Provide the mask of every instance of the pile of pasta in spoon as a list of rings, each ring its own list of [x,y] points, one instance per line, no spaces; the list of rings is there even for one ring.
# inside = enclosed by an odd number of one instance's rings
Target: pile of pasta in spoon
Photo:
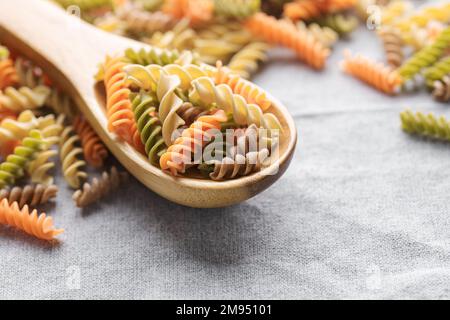
[[[109,130],[131,144],[138,150],[146,154],[150,162],[173,176],[196,172],[215,180],[225,180],[245,176],[260,170],[270,154],[273,147],[278,145],[278,138],[282,125],[276,116],[267,110],[271,109],[272,103],[263,90],[219,64],[215,67],[195,61],[191,52],[185,52],[180,55],[174,52],[154,49],[136,52],[130,49],[122,56],[112,58],[108,57],[102,67],[99,76],[104,82],[107,101],[106,105]],[[205,148],[211,151],[209,161],[205,156]]]

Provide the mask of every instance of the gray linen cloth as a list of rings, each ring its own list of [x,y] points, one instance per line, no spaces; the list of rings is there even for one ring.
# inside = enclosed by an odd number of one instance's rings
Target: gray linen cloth
[[[372,32],[362,29],[338,45],[324,72],[315,72],[295,60],[289,51],[275,50],[271,61],[254,80],[279,98],[290,110],[298,127],[300,140],[291,166],[283,178],[264,193],[242,204],[218,210],[199,210],[182,207],[160,198],[134,180],[103,202],[83,211],[75,208],[71,200],[71,191],[62,187],[55,206],[46,206],[56,225],[67,228],[58,246],[51,246],[10,229],[0,227],[0,298],[32,298],[55,299],[79,298],[188,299],[247,299],[440,298],[450,298],[450,206],[448,202],[450,186],[450,145],[408,136],[400,130],[399,112],[406,108],[450,116],[448,105],[435,103],[425,91],[393,98],[384,95],[343,74],[338,67],[345,46],[382,60],[382,47]],[[58,172],[57,184],[65,186]]]

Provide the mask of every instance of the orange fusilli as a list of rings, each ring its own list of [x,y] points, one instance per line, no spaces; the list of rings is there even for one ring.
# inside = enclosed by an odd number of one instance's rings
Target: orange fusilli
[[[75,130],[81,139],[81,143],[83,148],[84,157],[87,162],[95,168],[99,168],[103,166],[105,160],[108,156],[108,151],[98,136],[88,122],[82,116],[77,116],[74,121],[73,125]]]
[[[172,146],[170,146],[165,154],[163,154],[160,160],[160,165],[163,170],[168,171],[175,176],[179,173],[184,173],[186,169],[186,165],[191,161],[191,158],[194,153],[202,150],[210,137],[211,132],[207,132],[210,130],[221,130],[221,123],[227,121],[227,117],[222,109],[212,115],[202,116],[188,128],[184,130],[180,138],[177,139]]]
[[[5,199],[0,202],[0,224],[11,226],[21,230],[31,235],[43,240],[51,240],[65,231],[62,229],[55,229],[53,225],[53,220],[44,213],[39,215],[35,209],[30,214],[28,206],[24,206],[21,210],[16,202],[10,205],[7,199]]]
[[[129,98],[130,90],[126,82],[126,78],[127,76],[123,69],[126,65],[122,57],[112,58],[108,56],[104,66],[104,81],[106,90],[107,104],[108,129],[113,132],[126,141],[133,144],[138,150],[143,150],[142,142],[138,133],[131,106],[131,102]]]
[[[0,61],[0,89],[3,89],[9,86],[12,86],[17,84],[19,80],[18,76],[14,67],[14,62],[10,59],[7,59]]]
[[[388,94],[395,94],[402,82],[401,78],[397,72],[384,64],[373,61],[361,55],[352,56],[351,52],[347,51],[345,53],[345,59],[341,65],[342,69],[347,73],[363,81],[381,91]]]
[[[300,59],[316,69],[320,69],[324,68],[330,50],[322,45],[313,35],[301,30],[299,30],[290,22],[277,19],[264,13],[257,13],[246,21],[246,27],[256,36],[263,37],[267,42],[284,46],[290,48],[295,51]]]

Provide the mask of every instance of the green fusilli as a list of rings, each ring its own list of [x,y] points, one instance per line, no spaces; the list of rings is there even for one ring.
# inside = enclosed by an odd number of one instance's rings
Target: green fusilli
[[[138,130],[141,136],[141,139],[145,147],[145,151],[152,164],[158,165],[161,155],[166,152],[166,146],[162,134],[162,126],[160,121],[156,115],[156,107],[158,103],[157,98],[148,94],[136,94],[135,97],[131,97],[132,103],[132,108],[134,112]]]
[[[415,115],[411,110],[406,110],[400,114],[401,121],[402,125],[402,129],[406,132],[412,134],[416,134],[427,137],[435,139],[444,140],[450,141],[450,122],[446,118],[442,116],[438,118],[431,113],[426,115],[418,111]]]
[[[442,55],[447,48],[450,47],[450,27],[447,27],[436,39],[434,43],[424,48],[414,55],[402,65],[399,69],[399,73],[403,79],[405,81],[409,80],[416,76],[421,70],[435,63]]]

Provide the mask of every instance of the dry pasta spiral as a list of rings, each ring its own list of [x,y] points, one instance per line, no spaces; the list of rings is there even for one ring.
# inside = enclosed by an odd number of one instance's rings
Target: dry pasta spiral
[[[43,213],[39,215],[35,209],[30,214],[28,206],[25,205],[21,210],[16,202],[9,204],[8,200],[5,199],[0,202],[0,224],[11,226],[23,231],[28,234],[43,240],[51,240],[65,231],[62,229],[54,229],[52,218]]]
[[[287,3],[284,7],[284,15],[288,18],[292,20],[308,20],[322,16],[323,14],[330,13],[351,8],[355,6],[357,0],[298,0],[290,3]]]
[[[86,207],[98,201],[113,191],[119,188],[122,183],[128,179],[128,174],[125,172],[120,172],[114,167],[112,167],[110,172],[103,172],[101,179],[94,178],[91,183],[85,183],[82,189],[75,192],[73,196],[73,199],[77,206],[81,208]]]
[[[8,109],[14,112],[18,113],[25,110],[31,109],[35,109],[43,107],[50,93],[50,89],[45,86],[38,86],[37,88],[31,89],[27,87],[23,87],[19,89],[15,89],[14,87],[9,87],[4,90],[2,94],[0,91],[0,104],[2,108]]]
[[[298,29],[304,32],[310,32],[318,41],[322,43],[323,46],[329,48],[333,46],[339,39],[339,34],[332,29],[326,26],[323,27],[316,23],[305,24],[303,21],[297,21],[296,25]]]
[[[163,50],[157,51],[156,49],[152,49],[148,50],[142,49],[138,51],[131,49],[126,49],[125,56],[129,63],[135,64],[139,64],[145,66],[152,64],[157,64],[163,66],[169,64],[174,64],[178,60],[180,55],[177,51],[173,50]]]
[[[76,145],[80,143],[80,137],[75,134],[73,127],[70,126],[65,128],[61,135],[60,148],[60,159],[61,159],[63,175],[69,186],[75,189],[79,188],[83,180],[87,178],[87,173],[81,170],[85,165],[85,161],[80,159],[80,158],[84,151]]]
[[[90,125],[83,116],[77,116],[74,121],[73,126],[75,131],[80,138],[85,160],[89,164],[95,168],[99,168],[103,166],[105,160],[108,156],[108,151],[103,143]]]
[[[174,24],[174,18],[160,11],[156,12],[147,12],[143,11],[133,6],[127,5],[122,7],[117,10],[117,16],[121,19],[126,22],[126,27],[128,31],[134,34],[151,34],[157,31],[165,31],[171,28]]]
[[[49,202],[51,199],[55,198],[58,192],[58,187],[54,185],[45,186],[37,184],[39,185],[28,185],[22,188],[20,187],[15,187],[10,190],[6,189],[0,190],[0,200],[7,199],[9,203],[18,202],[20,208],[27,204],[33,207]]]
[[[446,48],[450,47],[450,27],[447,27],[436,39],[433,44],[424,48],[415,54],[402,65],[399,69],[399,73],[404,80],[410,80],[419,73],[422,69],[427,67],[433,64],[441,57],[443,53]]]
[[[157,116],[156,107],[157,103],[156,98],[150,95],[142,93],[143,94],[137,94],[132,100],[132,107],[136,118],[137,126],[141,136],[142,142],[145,148],[145,152],[152,164],[159,165],[159,160],[162,154],[166,153],[166,145],[162,136],[162,124]]]
[[[339,14],[329,14],[316,20],[315,21],[321,26],[330,28],[336,32],[341,35],[345,35],[351,32],[356,29],[360,21],[355,17],[350,15],[346,15],[338,13]]]
[[[269,155],[268,149],[264,149],[258,152],[250,152],[244,155],[238,154],[233,158],[226,157],[220,163],[216,163],[213,170],[209,175],[211,179],[217,181],[233,179],[240,177],[247,176],[253,173],[260,171],[262,167],[264,162]]]
[[[214,8],[217,15],[225,17],[236,18],[244,18],[248,17],[257,12],[261,9],[261,0],[214,0]]]
[[[243,48],[237,53],[233,57],[228,64],[228,68],[242,77],[248,79],[258,68],[258,63],[268,61],[267,52],[271,47],[265,43],[261,42],[252,42]]]
[[[33,159],[38,152],[45,148],[45,143],[43,139],[42,134],[37,130],[32,130],[27,137],[22,140],[21,144],[14,149],[14,153],[8,156],[4,162],[0,164],[0,188],[14,184],[17,179],[24,176],[24,170],[28,163],[33,160]]]
[[[262,109],[256,104],[248,104],[242,96],[233,93],[231,87],[226,84],[215,85],[212,79],[207,77],[203,77],[195,80],[192,83],[193,88],[189,95],[190,101],[195,104],[209,109],[211,106],[222,109],[228,114],[232,115],[234,122],[239,126],[247,126],[253,124],[268,129],[281,129],[281,125],[276,116],[270,113],[264,113]]]
[[[220,110],[211,115],[203,116],[201,117],[187,129],[185,129],[180,137],[168,148],[167,152],[162,155],[160,161],[160,166],[162,170],[169,171],[172,175],[176,176],[180,173],[184,173],[187,166],[191,164],[191,157],[195,154],[197,154],[202,151],[204,146],[211,137],[212,131],[220,131],[222,122],[228,121],[224,111]]]
[[[5,59],[0,61],[0,90],[10,86],[13,86],[17,84],[19,79],[15,69],[13,61],[10,59]]]
[[[0,143],[3,144],[11,140],[20,140],[26,137],[31,130],[37,127],[37,121],[33,113],[29,110],[28,110],[21,113],[17,119],[18,120],[10,119],[6,119],[0,123]]]
[[[402,81],[397,72],[386,66],[381,63],[378,63],[367,58],[361,55],[352,56],[351,52],[346,51],[344,60],[341,65],[342,69],[347,73],[355,77],[377,89],[385,93],[390,94],[396,93]]]
[[[379,36],[383,42],[386,58],[389,65],[393,67],[398,67],[402,64],[404,57],[403,47],[404,45],[402,38],[398,30],[393,28],[382,28],[379,33]]]
[[[450,75],[450,56],[442,59],[436,63],[431,67],[425,70],[424,75],[426,82],[427,86],[430,88],[434,86],[435,81],[440,80],[442,80],[446,75]]]
[[[166,0],[163,8],[163,12],[169,14],[175,18],[186,18],[190,20],[191,24],[198,24],[206,22],[212,19],[213,15],[214,6],[212,0]]]
[[[106,89],[107,101],[107,106],[108,129],[126,141],[134,145],[137,149],[141,150],[142,146],[136,126],[131,108],[131,103],[129,98],[130,92],[126,80],[127,76],[123,69],[126,65],[122,57],[114,58],[108,57],[104,67],[105,74],[104,81]]]
[[[249,103],[258,105],[263,111],[267,110],[271,107],[272,103],[264,91],[252,83],[240,77],[232,72],[228,68],[222,67],[219,62],[218,67],[214,73],[214,79],[216,84],[226,84],[230,86],[234,93],[240,95]]]
[[[186,126],[190,126],[193,123],[200,117],[209,114],[209,111],[206,110],[202,108],[195,106],[191,103],[189,102],[185,102],[178,110],[177,112],[180,117],[184,120]]]
[[[27,170],[29,175],[31,178],[31,182],[44,185],[44,186],[48,186],[53,184],[54,180],[53,176],[51,176],[48,172],[55,167],[55,163],[50,159],[58,155],[57,151],[53,150],[47,150],[41,152],[37,154],[36,158],[30,162]]]
[[[450,141],[450,123],[446,118],[442,116],[438,118],[431,113],[427,115],[422,114],[424,113],[418,112],[415,114],[410,110],[406,110],[400,114],[402,125],[402,129],[406,132],[412,134],[416,134],[431,138]]]
[[[270,43],[282,45],[290,48],[295,51],[300,59],[316,69],[322,69],[325,65],[326,59],[331,52],[315,39],[311,34],[303,32],[288,22],[276,20],[276,19],[263,13],[258,13],[247,20],[246,27],[256,36],[260,36]]]

